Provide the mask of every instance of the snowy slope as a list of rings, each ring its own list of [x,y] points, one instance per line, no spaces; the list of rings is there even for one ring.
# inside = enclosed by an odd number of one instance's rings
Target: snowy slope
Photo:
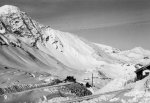
[[[99,76],[98,73],[101,72],[107,77],[112,79],[115,81],[119,78],[125,83],[136,78],[135,69],[136,71],[135,65],[140,63],[145,64],[150,63],[150,51],[139,48],[135,48],[131,50],[124,51],[120,51],[120,50],[112,47],[101,44],[94,43],[90,42],[70,33],[64,32],[50,28],[49,26],[45,26],[35,21],[25,13],[19,10],[16,6],[6,5],[0,8],[0,64],[12,67],[26,70],[37,71],[45,71],[57,76],[62,77],[69,75],[72,75],[79,79],[83,79],[93,73],[95,76]],[[111,82],[114,83],[116,82]]]

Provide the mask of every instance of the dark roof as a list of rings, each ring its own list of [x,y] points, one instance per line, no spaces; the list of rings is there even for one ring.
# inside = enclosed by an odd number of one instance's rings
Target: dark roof
[[[144,71],[142,70],[150,69],[150,68],[147,67],[150,67],[150,64],[149,64],[147,65],[146,65],[135,71],[136,73],[139,72]]]

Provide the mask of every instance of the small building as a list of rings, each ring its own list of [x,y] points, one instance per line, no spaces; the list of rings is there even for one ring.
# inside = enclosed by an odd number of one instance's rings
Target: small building
[[[137,80],[141,80],[149,75],[150,71],[150,64],[149,64],[145,66],[140,68],[141,69],[136,70],[135,72],[137,75]],[[149,72],[148,73],[148,71],[149,71]]]

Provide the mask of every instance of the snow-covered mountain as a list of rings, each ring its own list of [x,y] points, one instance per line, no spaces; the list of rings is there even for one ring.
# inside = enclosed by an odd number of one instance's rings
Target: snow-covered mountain
[[[10,67],[31,71],[44,71],[60,77],[64,77],[68,75],[74,75],[77,79],[82,80],[86,78],[90,78],[92,73],[97,77],[102,73],[106,77],[113,79],[121,78],[125,80],[125,82],[135,79],[136,77],[135,71],[136,69],[135,65],[140,63],[144,65],[150,63],[150,51],[139,48],[135,48],[131,50],[124,51],[120,51],[120,50],[112,47],[101,44],[90,42],[82,38],[77,36],[70,33],[60,31],[52,29],[51,27],[42,25],[35,21],[24,12],[20,11],[17,7],[9,5],[5,5],[0,8],[0,64]]]

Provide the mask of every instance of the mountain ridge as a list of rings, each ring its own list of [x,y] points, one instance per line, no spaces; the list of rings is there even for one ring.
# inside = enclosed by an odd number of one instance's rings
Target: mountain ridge
[[[1,42],[0,49],[0,63],[7,66],[11,66],[15,68],[32,71],[41,71],[48,72],[59,77],[65,77],[69,75],[74,76],[80,81],[84,81],[85,78],[91,78],[91,73],[96,77],[101,77],[100,72],[107,78],[111,78],[115,82],[110,82],[115,85],[118,78],[122,80],[125,85],[128,81],[133,81],[137,76],[135,72],[137,68],[136,67],[137,64],[141,64],[145,65],[150,63],[150,52],[140,48],[136,48],[131,50],[124,51],[108,46],[96,43],[91,42],[83,39],[70,33],[66,32],[62,32],[58,30],[55,30],[47,26],[40,24],[27,15],[25,12],[20,11],[16,6],[6,5],[0,8],[0,44]],[[120,87],[115,87],[118,88]]]

